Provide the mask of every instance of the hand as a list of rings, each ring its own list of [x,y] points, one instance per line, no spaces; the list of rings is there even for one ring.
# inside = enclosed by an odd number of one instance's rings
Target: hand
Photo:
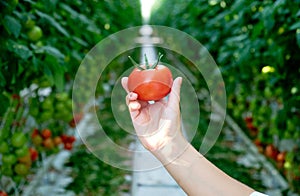
[[[177,138],[183,138],[181,131],[180,110],[179,104],[180,100],[180,91],[182,80],[181,76],[174,80],[172,88],[168,98],[168,100],[165,98],[154,103],[150,104],[147,102],[138,100],[138,94],[129,91],[127,86],[128,78],[124,77],[122,80],[122,85],[128,94],[127,93],[126,99],[126,103],[128,106],[131,118],[137,135],[145,148],[152,152],[157,151],[163,148],[168,144],[173,141]]]

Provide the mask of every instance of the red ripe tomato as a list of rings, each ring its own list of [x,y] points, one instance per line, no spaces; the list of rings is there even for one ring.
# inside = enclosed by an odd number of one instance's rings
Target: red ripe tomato
[[[266,146],[265,150],[265,154],[266,156],[275,160],[276,160],[278,154],[278,150],[271,144],[270,144]]]
[[[0,190],[0,196],[8,196],[8,194],[4,191]]]
[[[163,65],[159,64],[159,60],[158,60],[156,64],[152,65],[148,64],[146,59],[146,65],[138,66],[132,71],[128,78],[128,88],[130,92],[134,92],[138,95],[138,99],[144,101],[155,101],[159,100],[163,98],[170,93],[173,82],[172,74],[169,68]]]
[[[44,139],[47,139],[51,137],[52,136],[52,132],[48,129],[44,129],[41,134]]]
[[[31,138],[33,138],[39,135],[39,130],[35,128],[34,127],[32,134],[31,133]]]
[[[29,149],[30,151],[30,156],[32,161],[36,161],[38,157],[38,152],[35,148],[31,148]]]
[[[71,143],[65,143],[64,145],[64,149],[67,150],[72,150],[73,146],[73,144]]]

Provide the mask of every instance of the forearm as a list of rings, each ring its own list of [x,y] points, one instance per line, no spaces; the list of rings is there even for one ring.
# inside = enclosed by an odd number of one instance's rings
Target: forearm
[[[211,163],[203,156],[191,145],[187,142],[184,138],[178,137],[176,142],[169,143],[165,148],[160,150],[159,152],[155,152],[154,154],[165,166],[168,171],[187,194],[192,196],[205,195],[209,196],[210,195],[241,195],[249,196],[254,190],[241,183],[230,177]]]

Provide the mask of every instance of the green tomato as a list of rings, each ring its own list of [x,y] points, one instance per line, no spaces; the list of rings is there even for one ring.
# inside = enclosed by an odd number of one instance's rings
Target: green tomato
[[[66,107],[64,103],[60,102],[59,102],[55,105],[55,109],[58,110],[56,111],[60,113],[66,111]]]
[[[13,171],[11,165],[2,165],[1,169],[1,173],[6,176],[13,176]]]
[[[29,114],[33,116],[33,117],[37,117],[39,113],[39,108],[35,106],[31,106],[29,110]]]
[[[52,99],[48,97],[48,98],[45,99],[42,103],[42,108],[45,109],[52,109],[53,107],[53,100]]]
[[[27,35],[30,40],[35,42],[36,41],[37,41],[41,38],[43,34],[42,30],[39,26],[35,26],[27,32]]]
[[[70,99],[66,101],[65,104],[68,110],[71,111],[72,111],[72,105],[73,103],[71,99]]]
[[[20,163],[18,164],[16,164],[14,168],[14,170],[18,175],[23,176],[27,175],[29,171],[28,167],[24,164]]]
[[[40,117],[40,119],[42,122],[47,121],[51,119],[52,119],[52,111],[46,111],[42,113]]]
[[[5,154],[5,153],[9,152],[9,147],[7,143],[3,141],[0,143],[0,152],[1,154]]]
[[[69,98],[68,93],[64,92],[56,94],[55,98],[59,101],[64,102],[68,100]]]
[[[35,25],[35,21],[33,20],[29,17],[27,21],[25,22],[24,27],[28,29],[32,29]]]
[[[41,136],[39,135],[36,136],[32,138],[32,143],[36,146],[40,146],[42,144],[43,140]]]
[[[5,154],[7,155],[3,155],[2,158],[2,163],[5,165],[12,165],[16,163],[17,161],[17,159],[15,155],[11,154]]]
[[[26,146],[22,146],[24,147],[18,148],[15,152],[15,153],[17,157],[22,157],[26,156],[29,152],[29,148]]]
[[[12,137],[11,140],[12,145],[17,148],[20,148],[21,147],[26,143],[27,139],[24,133],[20,132],[15,132]]]

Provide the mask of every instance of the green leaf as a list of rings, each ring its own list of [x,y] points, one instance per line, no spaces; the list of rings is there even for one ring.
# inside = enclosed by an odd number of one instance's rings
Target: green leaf
[[[33,53],[32,52],[27,46],[20,44],[11,40],[8,40],[6,43],[7,49],[12,52],[13,52],[22,59],[25,60],[32,56]]]
[[[36,14],[40,16],[40,17],[45,19],[46,20],[61,33],[67,37],[70,37],[69,33],[51,16],[39,11],[36,11]]]
[[[47,76],[47,77],[51,83],[55,85],[58,91],[63,91],[64,87],[64,75],[65,71],[64,67],[59,64],[58,59],[53,56],[48,55],[45,59],[44,61],[45,63],[44,67],[44,71]]]
[[[296,34],[296,38],[299,49],[300,47],[300,30],[298,29],[297,28]]]
[[[0,86],[4,87],[6,84],[6,80],[1,71],[0,74]]]
[[[300,21],[295,23],[289,28],[291,30],[300,29]]]
[[[58,92],[62,92],[64,89],[64,70],[61,68],[59,68],[55,70],[54,75],[54,83],[57,88]]]
[[[43,47],[36,48],[35,53],[45,53],[53,56],[58,59],[64,59],[65,55],[60,52],[57,48],[50,46],[41,46]]]
[[[21,27],[22,27],[19,21],[14,18],[10,16],[7,15],[4,17],[3,24],[6,30],[9,34],[14,34],[12,35],[16,38],[20,35]]]
[[[3,93],[1,93],[0,96],[0,104],[1,102],[0,107],[0,114],[4,114],[6,111],[9,105],[9,100],[7,96],[3,95]],[[1,71],[0,73],[1,75]]]
[[[271,30],[275,24],[274,13],[272,8],[270,7],[266,7],[263,12],[262,15],[263,13],[263,19],[262,17],[264,24],[264,25],[267,30]]]
[[[74,36],[73,39],[75,41],[79,44],[85,47],[89,46],[87,45],[89,44],[85,41],[79,38]]]

